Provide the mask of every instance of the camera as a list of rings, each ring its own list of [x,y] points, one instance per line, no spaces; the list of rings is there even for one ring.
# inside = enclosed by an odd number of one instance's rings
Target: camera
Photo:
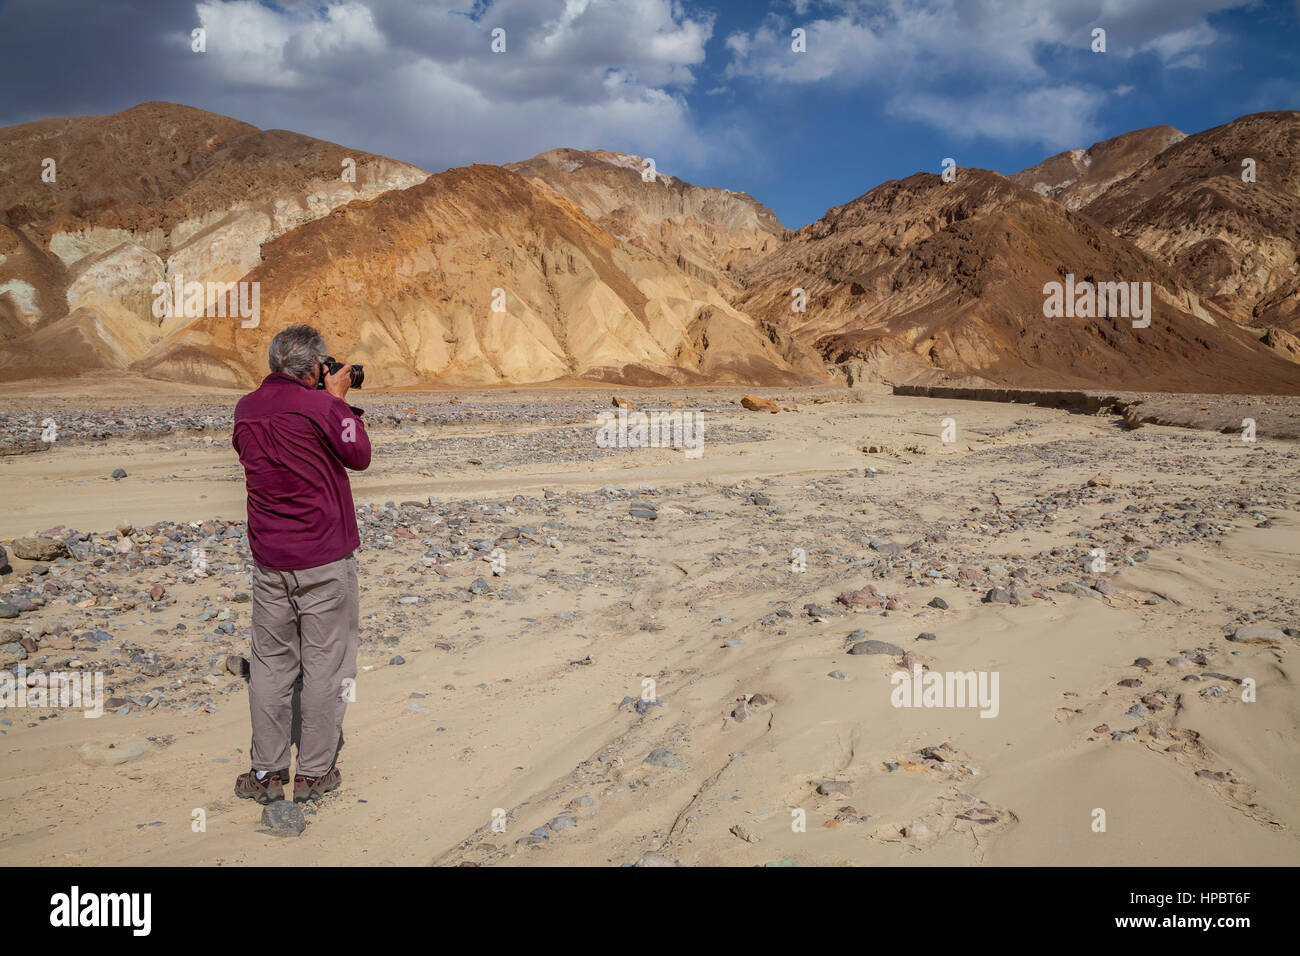
[[[325,375],[335,373],[345,364],[336,361],[332,356],[327,356],[320,369],[316,389],[325,389]],[[350,388],[361,388],[364,380],[364,373],[363,366],[359,364],[352,364],[350,375]]]

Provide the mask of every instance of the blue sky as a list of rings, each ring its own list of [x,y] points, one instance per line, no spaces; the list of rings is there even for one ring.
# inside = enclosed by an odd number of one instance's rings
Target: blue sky
[[[798,227],[887,180],[939,168],[942,158],[1010,173],[1052,154],[1146,126],[1169,124],[1191,134],[1250,112],[1300,107],[1300,0],[990,0],[715,2],[652,0],[349,0],[331,3],[265,3],[254,0],[5,0],[0,3],[0,126],[60,115],[110,112],[158,98],[227,114],[265,128],[286,128],[440,170],[472,162],[508,163],[556,146],[618,150],[653,157],[659,170],[701,184],[745,190],[772,208],[787,226]],[[191,51],[191,29],[206,30],[206,53]],[[1106,52],[1091,51],[1095,28],[1106,30]],[[806,53],[791,50],[793,29],[804,30]],[[505,30],[505,51],[492,52],[492,30]]]

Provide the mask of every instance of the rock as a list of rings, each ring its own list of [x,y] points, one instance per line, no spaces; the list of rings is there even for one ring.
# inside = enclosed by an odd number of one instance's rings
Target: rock
[[[736,824],[731,827],[729,832],[745,842],[755,844],[760,842],[760,838],[741,824]]]
[[[635,410],[635,405],[630,402],[615,395],[612,397],[612,406],[615,407],[628,410]]]
[[[389,665],[393,666],[397,666],[404,665],[406,662],[404,658],[400,655],[397,655],[389,660]]]
[[[851,783],[844,781],[825,780],[820,782],[817,788],[817,793],[823,795],[832,795],[837,793],[849,796],[853,796],[853,789]]]
[[[1144,424],[1136,407],[1130,405],[1123,413],[1122,418],[1124,423],[1129,430],[1135,430],[1139,428]]]
[[[685,769],[685,764],[680,758],[665,748],[656,748],[649,753],[643,762],[651,765],[664,767],[669,769],[680,770]]]
[[[950,744],[944,744],[940,746],[929,746],[921,749],[919,752],[922,757],[942,763],[946,763],[955,759],[957,755],[956,751],[952,749]]]
[[[8,667],[13,664],[18,663],[26,659],[28,654],[20,642],[7,643],[0,644],[0,667]]]
[[[662,853],[655,851],[650,851],[645,853],[634,863],[630,866],[637,867],[677,867],[681,865],[678,862],[670,859]]]
[[[1059,585],[1056,589],[1058,592],[1070,594],[1077,596],[1084,596],[1099,600],[1102,595],[1094,589],[1080,583],[1067,581]]]
[[[745,395],[741,400],[741,405],[745,408],[752,411],[767,411],[774,414],[779,412],[779,407],[775,402],[759,397],[751,395]]]
[[[989,590],[982,599],[984,603],[1001,603],[1010,604],[1012,599],[1010,593],[1003,588],[995,587]]]
[[[950,608],[948,604],[942,597],[933,597],[927,606],[938,609],[946,610]]]
[[[89,765],[97,767],[118,765],[139,757],[150,750],[150,743],[139,735],[85,742],[80,749],[81,759]]]
[[[248,659],[239,655],[228,655],[225,664],[227,671],[231,674],[246,680],[249,678],[250,670],[250,664]]]
[[[1087,481],[1087,487],[1100,487],[1107,488],[1111,487],[1111,478],[1109,474],[1102,473],[1092,478]]]
[[[882,599],[873,586],[868,585],[858,590],[844,592],[837,596],[836,600],[846,606],[875,607],[881,605]]]
[[[738,722],[742,722],[752,716],[752,712],[747,702],[741,701],[733,710],[731,713],[732,718]]]
[[[902,648],[892,643],[876,640],[867,640],[855,644],[847,651],[851,655],[877,655],[881,654],[895,656],[901,656],[905,653]]]
[[[913,822],[903,827],[901,831],[903,837],[921,839],[926,838],[932,835],[932,832],[927,825],[921,822]]]
[[[0,602],[0,619],[15,618],[20,616],[20,609],[12,604]]]
[[[111,473],[111,477],[116,480],[118,480],[127,477],[127,472],[121,468],[117,468]]]
[[[12,572],[12,568],[10,565],[7,550],[2,546],[0,546],[0,575],[4,574],[8,574]]]
[[[829,672],[827,676],[839,680],[848,680],[850,676],[841,670],[836,669]]]
[[[64,542],[54,539],[39,537],[22,537],[13,540],[12,544],[15,556],[26,560],[47,562],[69,556],[68,548]]]
[[[915,640],[920,640],[933,641],[937,640],[937,636],[931,632],[921,632]]]
[[[629,506],[629,515],[634,518],[650,520],[657,520],[658,516],[658,512],[655,507],[643,504],[634,504]]]
[[[301,835],[307,826],[303,812],[295,802],[286,800],[278,800],[264,806],[261,817],[261,823],[269,835],[280,837],[296,837]]]
[[[548,822],[547,827],[554,832],[560,832],[577,826],[577,822],[573,817],[566,815],[559,815]]]
[[[1285,639],[1286,635],[1280,628],[1270,625],[1257,625],[1239,626],[1227,639],[1234,642],[1272,646],[1277,646]]]
[[[156,602],[161,600],[166,593],[165,588],[162,584],[155,584],[150,591],[150,599]]]
[[[1092,589],[1105,596],[1111,596],[1118,593],[1118,589],[1107,580],[1099,578],[1093,581],[1091,585]]]

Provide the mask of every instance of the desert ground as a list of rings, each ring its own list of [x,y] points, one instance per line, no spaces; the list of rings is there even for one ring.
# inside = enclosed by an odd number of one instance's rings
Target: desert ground
[[[248,768],[249,718],[239,659],[247,656],[250,614],[242,473],[230,444],[229,417],[237,392],[91,375],[67,383],[0,385],[9,454],[0,459],[0,538],[14,570],[0,581],[4,669],[103,672],[108,703],[102,718],[45,706],[0,710],[0,864],[833,865],[1300,865],[1300,649],[1297,400],[1204,399],[1192,409],[1228,421],[1253,411],[1259,434],[1162,424],[1127,429],[1116,414],[828,388],[763,390],[779,414],[742,409],[743,389],[569,389],[357,394],[376,450],[370,470],[352,477],[361,533],[361,668],[346,722],[342,788],[308,809],[305,832],[287,839],[261,826],[262,807],[234,798],[234,776]],[[704,442],[698,459],[677,448],[600,448],[595,423],[615,392],[640,408],[698,413]],[[997,675],[997,707],[896,707],[894,673]],[[34,535],[64,542],[68,555],[41,562],[20,558],[14,539]],[[56,421],[57,440],[35,449],[44,419]]]

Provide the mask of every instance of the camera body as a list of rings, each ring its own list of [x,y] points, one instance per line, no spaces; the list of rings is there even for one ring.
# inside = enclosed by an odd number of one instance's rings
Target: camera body
[[[337,362],[332,356],[327,356],[321,367],[316,387],[318,389],[325,389],[325,375],[335,373],[342,368],[344,363]],[[350,374],[350,388],[361,388],[364,380],[364,373],[363,366],[359,364],[352,364]]]

